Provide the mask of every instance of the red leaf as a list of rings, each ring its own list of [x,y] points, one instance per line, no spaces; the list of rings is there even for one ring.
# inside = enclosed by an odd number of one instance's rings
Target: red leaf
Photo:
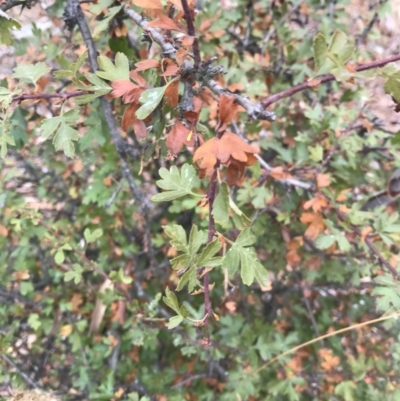
[[[151,60],[147,59],[147,60],[140,61],[136,63],[135,64],[136,67],[135,72],[142,71],[152,68],[159,68],[160,66],[160,62],[156,60]]]

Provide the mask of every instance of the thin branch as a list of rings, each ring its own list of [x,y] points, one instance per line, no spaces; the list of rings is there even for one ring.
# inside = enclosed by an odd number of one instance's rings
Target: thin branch
[[[384,265],[396,280],[400,281],[400,274],[390,263],[390,262],[385,259],[381,253],[375,246],[368,235],[365,239],[365,243],[370,250],[378,259],[381,264]],[[346,222],[347,220],[346,216],[343,213],[336,209],[333,209],[341,221]],[[350,227],[352,230],[354,232],[362,238],[362,233],[359,228],[351,224]]]
[[[0,5],[0,10],[4,12],[14,7],[19,6],[27,6],[28,2],[25,0],[20,1],[18,0],[8,0],[6,1]],[[10,19],[12,18],[8,18],[6,19]]]
[[[111,105],[104,97],[101,97],[101,104],[107,125],[110,131],[112,139],[116,148],[122,170],[123,176],[127,179],[129,187],[134,198],[139,211],[147,220],[152,206],[150,201],[141,190],[137,184],[130,170],[129,165],[123,156],[126,146],[119,134],[113,113]],[[77,0],[68,0],[67,6],[71,17],[76,21],[83,38],[88,49],[89,59],[90,65],[92,72],[98,71],[97,53],[93,39],[82,10]],[[151,240],[150,230],[148,224],[144,229],[144,242],[147,247],[151,265],[156,265],[155,258]]]
[[[195,33],[194,20],[193,21],[192,11],[191,11],[188,3],[187,0],[181,0],[182,7],[184,12],[184,18],[186,21],[188,29],[188,34],[193,37],[194,37],[193,46],[192,44],[194,59],[194,68],[197,70],[201,62],[201,57],[199,43]]]
[[[1,354],[2,359],[12,367],[14,368],[19,375],[23,378],[26,383],[35,388],[41,389],[41,387],[34,381],[24,372],[7,356],[5,354]]]
[[[199,374],[188,377],[187,379],[186,379],[172,386],[171,389],[176,389],[181,387],[195,380],[206,378],[208,376],[205,374]]]
[[[216,196],[217,180],[217,170],[218,166],[216,166],[215,170],[210,179],[210,183],[209,188],[207,193],[207,197],[209,209],[209,217],[208,234],[207,243],[212,242],[216,231],[215,227],[215,223],[213,213],[213,204]],[[203,278],[204,288],[205,310],[204,320],[207,342],[210,346],[209,317],[212,313],[210,298],[209,279],[209,273],[206,271]]]
[[[290,97],[297,93],[305,90],[314,87],[314,85],[311,80],[308,80],[300,84],[288,89],[270,96],[261,101],[261,105],[266,108],[280,100],[285,98]],[[375,68],[381,67],[392,62],[399,61],[400,59],[400,54],[385,59],[372,62],[361,65],[355,68],[355,72],[359,72]],[[315,78],[321,83],[324,83],[335,80],[335,77],[331,74],[330,74]]]
[[[12,98],[12,102],[21,102],[25,100],[46,99],[51,99],[56,98],[63,99],[67,99],[85,94],[87,92],[81,91],[73,91],[75,92],[59,93],[48,93],[28,94],[24,94],[15,96]]]

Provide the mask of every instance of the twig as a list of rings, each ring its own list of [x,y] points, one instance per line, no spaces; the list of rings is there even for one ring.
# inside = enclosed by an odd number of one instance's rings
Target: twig
[[[0,6],[0,10],[5,12],[6,11],[14,7],[22,5],[23,6],[27,6],[27,2],[28,3],[26,0],[18,1],[20,0],[16,0],[12,1],[8,0],[1,4]]]
[[[381,264],[385,266],[396,280],[400,281],[400,272],[397,271],[383,256],[380,252],[375,246],[372,242],[370,237],[368,235],[365,239],[365,243],[372,253],[377,257]],[[347,219],[345,215],[337,209],[333,209],[341,221],[345,222]],[[350,226],[351,230],[361,237],[363,235],[362,234],[361,230],[357,227],[351,224]]]
[[[83,91],[73,91],[75,92],[57,93],[48,93],[28,94],[24,94],[15,96],[12,98],[12,102],[20,102],[25,100],[44,99],[52,99],[54,98],[67,99],[85,94],[85,92]]]
[[[199,374],[191,376],[184,380],[180,382],[179,382],[171,387],[171,389],[176,389],[181,387],[188,383],[192,382],[192,381],[204,378],[208,377],[207,376],[206,374]]]
[[[216,231],[214,217],[212,213],[213,211],[213,204],[216,196],[217,178],[217,170],[218,166],[216,166],[215,170],[210,179],[210,183],[209,188],[207,193],[207,197],[209,209],[209,219],[208,232],[207,243],[212,242]],[[204,320],[207,342],[210,346],[209,317],[212,313],[210,298],[209,279],[209,273],[206,271],[203,278],[204,288],[205,310]]]
[[[13,362],[9,357],[4,354],[1,354],[1,356],[6,363],[7,363],[14,368],[19,375],[23,378],[26,383],[35,388],[42,389],[38,384],[34,381]]]
[[[285,98],[290,97],[297,93],[302,91],[314,87],[310,84],[310,80],[308,80],[300,84],[288,89],[270,96],[261,101],[261,105],[266,108],[280,100]],[[375,68],[381,67],[389,63],[394,62],[400,60],[400,54],[388,58],[383,60],[379,60],[361,65],[355,68],[355,72],[359,72]],[[331,74],[330,74],[315,78],[321,83],[324,83],[335,80],[335,77]]]
[[[188,4],[187,0],[181,0],[182,7],[184,12],[184,18],[186,21],[188,29],[188,33],[189,35],[194,37],[194,40],[192,45],[194,58],[194,68],[197,70],[201,62],[200,48],[199,45],[198,38],[196,37],[194,23],[192,15],[192,13]]]
[[[296,11],[298,10],[298,9],[304,1],[305,0],[301,0],[291,8],[276,24],[273,24],[271,28],[264,38],[263,37],[262,43],[265,45],[271,38],[276,32],[281,25]]]

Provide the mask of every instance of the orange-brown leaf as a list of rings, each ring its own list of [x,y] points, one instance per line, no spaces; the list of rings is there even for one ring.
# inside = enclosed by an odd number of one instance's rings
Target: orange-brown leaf
[[[181,42],[182,46],[191,46],[193,44],[195,37],[193,36],[186,35],[181,38]]]
[[[134,4],[137,6],[148,9],[157,9],[162,10],[163,8],[163,7],[160,0],[133,0],[133,4]]]
[[[137,71],[133,70],[129,73],[131,79],[137,83],[140,87],[145,88],[146,88],[147,83],[145,79],[139,74],[138,73]]]
[[[157,60],[148,59],[146,60],[140,61],[136,63],[135,64],[136,68],[135,71],[142,71],[153,68],[159,68],[160,66],[160,62]]]
[[[232,120],[236,119],[238,110],[240,107],[240,105],[234,103],[235,97],[231,95],[222,94],[219,100],[219,118],[220,130],[224,130],[227,126]]]
[[[170,151],[174,154],[178,154],[181,150],[184,144],[188,146],[193,146],[194,143],[193,134],[190,139],[188,139],[190,132],[190,130],[178,120],[177,120],[168,135],[166,141],[166,145]]]
[[[136,113],[135,115],[136,111],[140,106],[140,105],[136,103],[131,103],[126,109],[122,118],[122,122],[121,125],[123,130],[126,131],[132,126],[133,126],[134,121],[137,120]]]
[[[175,56],[177,58],[175,58],[178,65],[179,66],[183,65],[182,64],[185,60],[188,54],[188,50],[183,48],[179,48],[181,49],[178,49]]]
[[[251,145],[248,144],[242,139],[237,135],[230,132],[226,132],[222,137],[218,146],[218,154],[217,156],[221,163],[227,163],[230,157],[238,161],[247,162],[248,158],[247,153],[257,153],[257,149]]]
[[[113,89],[114,90],[110,93],[113,98],[117,98],[121,97],[125,98],[126,94],[130,92],[132,90],[137,88],[139,87],[131,82],[132,81],[126,80],[118,80],[111,82],[111,85]]]
[[[168,65],[164,72],[160,75],[165,77],[169,76],[173,76],[178,75],[179,69],[179,67],[177,65],[173,64],[172,65]]]
[[[323,231],[325,229],[325,225],[322,218],[322,215],[318,213],[310,213],[306,212],[308,213],[303,213],[300,218],[300,220],[303,224],[307,224],[309,225],[305,233],[305,236],[311,239],[315,239],[318,237],[319,233]]]
[[[322,209],[327,207],[328,205],[328,203],[326,199],[317,195],[317,196],[304,203],[303,207],[306,209],[312,208],[314,212],[318,212]]]
[[[245,167],[244,164],[239,162],[234,161],[229,164],[227,171],[226,181],[229,186],[231,186],[235,185],[243,178],[244,174]]]
[[[330,175],[328,174],[318,174],[317,177],[317,184],[318,188],[326,187],[330,185]]]
[[[277,166],[270,171],[270,176],[278,180],[291,178],[291,174],[287,173],[282,166]]]
[[[145,124],[144,121],[137,119],[135,119],[133,123],[133,127],[135,134],[138,139],[144,139],[147,135],[147,129]]]
[[[215,164],[217,163],[217,159],[216,154],[218,150],[219,139],[215,137],[207,141],[196,150],[193,157],[193,161],[195,162],[202,159],[199,165],[201,169],[207,169],[214,168]]]
[[[173,108],[177,106],[179,98],[179,91],[178,93],[179,85],[179,80],[175,80],[168,85],[165,91],[165,97],[167,104]]]
[[[185,26],[162,14],[159,14],[157,19],[152,21],[147,24],[148,27],[153,27],[160,28],[168,30],[172,30],[180,32],[187,34],[187,30]]]

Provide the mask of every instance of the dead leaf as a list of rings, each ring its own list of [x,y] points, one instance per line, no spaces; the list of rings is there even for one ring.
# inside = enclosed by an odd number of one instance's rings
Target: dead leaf
[[[305,233],[305,236],[311,239],[316,239],[321,232],[325,229],[325,225],[321,214],[317,213],[306,212],[301,215],[300,220],[303,224],[307,224],[309,226],[308,227]]]
[[[241,106],[235,103],[235,96],[231,95],[222,94],[219,100],[219,120],[218,131],[224,131],[229,123],[237,118],[237,113]]]
[[[166,140],[166,145],[171,152],[175,155],[180,152],[184,144],[187,146],[194,146],[194,141],[193,134],[189,140],[189,135],[191,131],[184,125],[183,125],[181,121],[177,120],[170,131]]]
[[[156,9],[163,10],[163,7],[160,0],[132,0],[135,5],[143,8],[150,9]]]
[[[90,325],[89,330],[89,334],[93,334],[97,332],[103,319],[106,310],[106,306],[99,297],[97,297],[94,310],[93,311]],[[99,289],[98,294],[102,294],[109,290],[113,291],[114,285],[110,279],[106,279]]]
[[[324,198],[320,196],[316,195],[315,197],[306,202],[305,202],[303,206],[305,210],[312,208],[314,212],[318,212],[322,209],[327,207],[328,205],[328,201]]]
[[[161,65],[159,61],[158,60],[148,59],[146,60],[140,61],[136,63],[135,64],[136,67],[135,72],[142,71],[153,68],[160,68]]]
[[[318,188],[326,187],[330,185],[330,175],[328,174],[318,174],[317,177],[317,184]]]
[[[170,83],[167,87],[165,91],[165,99],[168,105],[174,108],[178,105],[179,97],[179,91],[178,93],[179,87],[179,82],[180,82],[177,78],[176,80]]]
[[[185,26],[164,15],[160,13],[157,19],[152,21],[147,24],[148,27],[159,28],[163,29],[176,31],[181,32],[187,34],[187,30]]]

